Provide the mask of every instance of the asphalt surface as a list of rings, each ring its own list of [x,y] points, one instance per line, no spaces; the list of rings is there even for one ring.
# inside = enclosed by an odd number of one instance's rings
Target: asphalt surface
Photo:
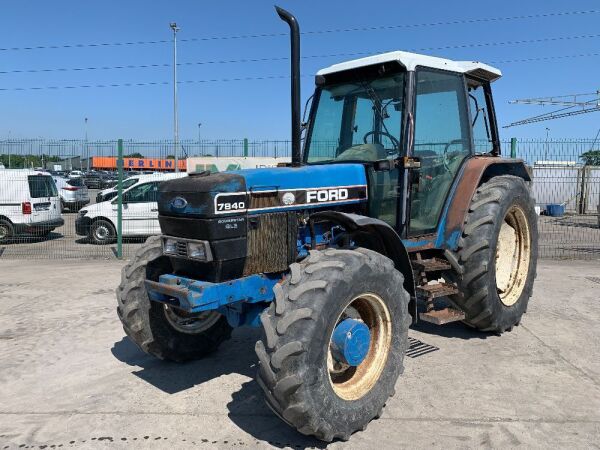
[[[193,448],[290,448],[325,447],[323,443],[297,434],[269,411],[253,378],[256,368],[254,345],[259,332],[240,328],[218,352],[203,360],[181,365],[161,362],[140,352],[125,336],[116,316],[114,290],[119,280],[121,263],[115,261],[61,262],[0,260],[0,448]],[[331,443],[328,448],[572,448],[599,448],[600,440],[600,262],[571,262],[541,261],[530,309],[519,327],[501,336],[479,333],[455,323],[440,327],[424,325],[408,332],[415,344],[405,361],[406,369],[396,386],[396,396],[389,401],[382,417],[369,425],[366,431],[354,434],[348,443]]]

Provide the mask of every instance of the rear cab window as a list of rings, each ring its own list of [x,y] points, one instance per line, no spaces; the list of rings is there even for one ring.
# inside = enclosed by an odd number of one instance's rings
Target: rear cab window
[[[55,183],[51,176],[43,175],[29,175],[28,178],[29,189],[31,198],[58,197],[58,192]]]

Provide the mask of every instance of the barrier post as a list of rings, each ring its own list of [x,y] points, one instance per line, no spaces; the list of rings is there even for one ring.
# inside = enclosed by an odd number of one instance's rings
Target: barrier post
[[[117,166],[118,172],[117,195],[117,206],[118,204],[117,213],[117,258],[122,260],[122,215],[123,193],[123,168],[124,164],[123,157],[123,140],[119,138],[118,143],[118,149]]]

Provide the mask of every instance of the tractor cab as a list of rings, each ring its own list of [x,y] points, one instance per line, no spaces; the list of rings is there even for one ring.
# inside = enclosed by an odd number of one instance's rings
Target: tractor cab
[[[318,72],[316,76],[316,88],[304,149],[304,163],[310,165],[360,163],[367,169],[369,190],[368,216],[380,219],[391,226],[406,238],[435,232],[450,190],[466,160],[476,155],[498,155],[500,151],[490,83],[501,76],[500,71],[482,63],[456,61],[397,51],[334,65]]]

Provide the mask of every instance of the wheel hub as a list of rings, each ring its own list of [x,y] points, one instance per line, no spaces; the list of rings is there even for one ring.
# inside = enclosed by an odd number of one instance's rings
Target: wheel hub
[[[332,354],[336,361],[348,366],[357,366],[361,364],[368,354],[371,339],[368,326],[364,322],[354,319],[348,318],[339,323],[332,334],[331,347]]]
[[[356,400],[366,395],[377,382],[383,371],[390,348],[392,337],[392,323],[389,310],[381,297],[373,293],[364,293],[350,301],[340,315],[330,336],[329,346],[327,354],[327,369],[331,385],[335,393],[344,400]]]
[[[108,229],[104,226],[99,226],[98,228],[97,226],[95,233],[97,238],[102,240],[108,237],[109,233]]]
[[[505,306],[510,307],[517,302],[524,288],[530,264],[530,258],[531,246],[529,226],[525,214],[521,208],[513,206],[507,213],[501,225],[496,252],[495,265],[496,285],[499,298]]]

